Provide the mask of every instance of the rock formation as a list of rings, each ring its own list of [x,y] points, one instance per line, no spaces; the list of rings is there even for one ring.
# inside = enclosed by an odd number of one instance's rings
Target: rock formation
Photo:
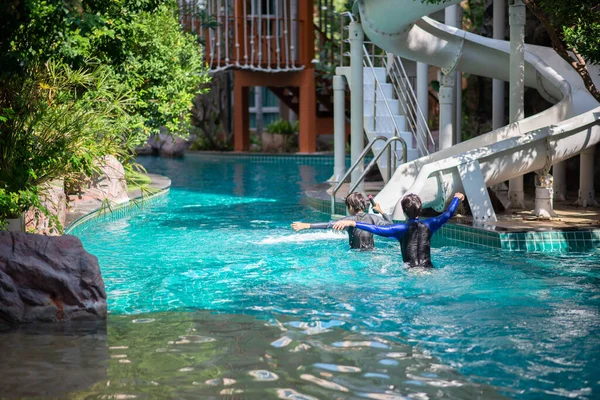
[[[57,180],[45,185],[43,189],[42,203],[52,215],[56,216],[59,223],[64,226],[66,219],[66,202],[67,198],[64,189],[64,184],[63,180]],[[38,209],[30,209],[25,214],[25,227],[26,231],[47,235],[59,235],[60,233],[57,227],[51,223],[50,219]]]
[[[122,203],[128,201],[127,186],[124,168],[122,164],[113,156],[107,156],[98,162],[100,172],[98,176],[92,179],[84,193],[86,198],[102,201],[106,199],[114,203]]]
[[[190,144],[190,142],[184,139],[175,137],[165,133],[161,133],[160,135],[154,135],[149,138],[146,146],[138,149],[138,154],[151,154],[174,158],[183,157]]]
[[[78,238],[70,235],[55,237],[12,232],[0,232],[0,324],[14,325],[39,321],[52,322],[86,319],[105,319],[107,309],[106,294],[97,258],[86,251]]]

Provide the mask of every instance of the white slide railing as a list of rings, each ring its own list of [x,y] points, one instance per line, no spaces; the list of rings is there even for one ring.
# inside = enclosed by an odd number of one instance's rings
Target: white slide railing
[[[425,206],[441,211],[456,191],[466,190],[472,211],[483,218],[493,213],[485,187],[531,172],[546,169],[551,165],[573,156],[600,141],[600,129],[597,125],[600,112],[599,104],[585,89],[578,75],[551,49],[535,46],[525,45],[525,85],[536,89],[547,100],[555,104],[547,110],[491,132],[400,166],[392,178],[376,198],[386,212],[392,214],[395,219],[405,219],[397,203],[407,193],[419,193]],[[446,71],[456,70],[467,73],[508,81],[510,50],[509,42],[486,38],[444,25],[424,16],[461,1],[451,0],[440,5],[423,4],[412,0],[359,0],[359,6],[363,29],[370,39],[384,49],[404,58],[437,66]]]
[[[363,46],[363,68],[364,129],[369,142],[380,135],[388,138],[399,137],[407,144],[401,148],[396,146],[395,140],[391,146],[395,160],[404,162],[413,160],[427,154],[431,151],[435,151],[435,144],[419,106],[408,76],[400,58],[387,53],[372,43],[366,42]],[[338,74],[345,75],[349,83],[351,79],[350,71],[345,60],[351,56],[342,46],[342,50]],[[351,41],[346,38],[348,29],[346,19],[353,22],[355,17],[351,13],[347,12],[341,15],[341,22],[343,43],[347,44]],[[385,183],[390,175],[389,157],[383,157],[376,161]],[[381,149],[384,143],[375,143],[372,149],[375,156]],[[406,151],[407,155],[403,158],[402,151]]]

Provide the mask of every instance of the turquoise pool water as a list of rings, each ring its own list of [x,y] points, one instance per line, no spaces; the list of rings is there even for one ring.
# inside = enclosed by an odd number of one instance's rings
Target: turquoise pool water
[[[174,182],[169,196],[136,215],[87,227],[78,233],[86,249],[99,258],[109,297],[110,317],[108,327],[108,387],[103,380],[92,393],[98,396],[119,393],[142,398],[164,392],[166,397],[236,396],[240,398],[490,398],[503,396],[530,399],[560,397],[600,398],[600,256],[599,252],[555,255],[463,249],[439,237],[434,242],[434,271],[408,270],[401,265],[397,242],[376,238],[377,251],[367,252],[348,250],[346,235],[327,231],[293,233],[288,225],[293,221],[326,221],[328,216],[309,210],[301,196],[305,189],[328,178],[332,167],[284,162],[278,164],[251,162],[237,163],[232,159],[190,156],[182,160],[141,158],[148,171],[169,176]]]

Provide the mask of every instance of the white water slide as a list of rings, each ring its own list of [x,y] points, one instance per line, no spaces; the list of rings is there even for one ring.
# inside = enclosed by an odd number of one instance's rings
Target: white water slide
[[[600,141],[600,106],[585,88],[579,75],[551,48],[525,45],[525,86],[535,88],[543,97],[554,105],[547,110],[509,125],[400,166],[376,199],[397,221],[405,219],[398,201],[407,193],[418,193],[425,206],[441,211],[456,191],[465,191],[475,219],[483,222],[495,220],[486,187],[535,171],[548,170],[550,166],[574,156]],[[420,0],[358,0],[363,29],[370,40],[385,50],[405,58],[437,66],[447,71],[451,70],[508,81],[510,43],[473,34],[442,24],[425,16],[459,2],[452,0],[439,5],[421,4]],[[589,71],[598,85],[598,68]]]

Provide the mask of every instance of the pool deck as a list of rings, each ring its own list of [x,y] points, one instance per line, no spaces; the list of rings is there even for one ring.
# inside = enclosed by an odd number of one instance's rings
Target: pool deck
[[[498,219],[497,223],[486,225],[474,224],[471,217],[458,214],[441,231],[443,237],[468,245],[498,248],[509,250],[519,250],[545,252],[552,251],[585,251],[600,248],[600,207],[583,207],[573,206],[576,193],[571,195],[570,200],[555,202],[555,210],[557,217],[547,220],[539,219],[533,216],[534,200],[532,195],[526,196],[525,210],[508,210],[497,214]],[[333,184],[326,182],[317,185],[305,192],[309,206],[321,212],[331,215],[331,195]],[[346,213],[343,199],[349,188],[349,183],[344,183],[336,195],[335,208],[335,215],[340,216]],[[383,182],[366,182],[364,193],[375,195],[383,188]]]
[[[70,208],[68,209],[66,217],[65,230],[68,231],[75,222],[80,220],[87,216],[100,211],[103,206],[103,202],[98,199],[84,198],[80,199],[75,195],[70,197]],[[114,205],[111,205],[111,208],[118,208],[125,204],[129,204],[137,200],[142,200],[156,193],[160,193],[167,190],[171,185],[171,180],[167,177],[155,174],[146,174],[152,181],[147,185],[143,189],[139,187],[128,191],[127,193],[130,200],[128,202]]]

